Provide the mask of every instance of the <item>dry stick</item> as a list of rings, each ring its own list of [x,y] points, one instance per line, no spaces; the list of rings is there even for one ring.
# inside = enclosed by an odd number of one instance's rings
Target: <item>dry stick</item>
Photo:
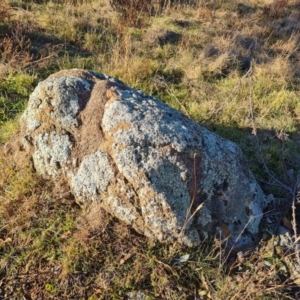
[[[267,166],[262,153],[257,135],[257,129],[255,123],[253,109],[253,86],[252,75],[253,65],[251,61],[251,65],[249,71],[251,70],[249,78],[250,95],[249,98],[249,105],[252,127],[252,134],[254,135],[256,144],[256,148],[261,161],[263,165],[264,170],[268,175],[270,177],[279,185],[279,187],[283,188],[288,191],[289,194],[291,194],[293,200],[294,198],[294,193],[291,188],[286,185],[278,179],[276,177],[269,169]],[[283,214],[274,226],[274,232],[276,232],[280,224]],[[271,212],[270,210],[269,213]]]
[[[277,184],[273,183],[271,183],[260,178],[261,177],[256,176],[256,179],[260,182],[266,184],[270,186],[273,186],[278,188],[282,188],[282,185]]]
[[[298,176],[297,181],[294,187],[293,193],[292,210],[292,216],[293,220],[292,224],[294,233],[294,238],[295,238],[294,242],[294,246],[296,254],[297,261],[300,265],[300,257],[299,252],[297,248],[298,248],[298,242],[299,238],[297,238],[298,234],[297,235],[296,217],[296,209],[295,204],[297,192],[299,188],[300,184],[300,176]]]
[[[180,237],[181,236],[186,227],[189,222],[195,215],[203,206],[203,203],[200,204],[195,210],[189,218],[188,216],[190,213],[196,197],[197,189],[197,185],[196,168],[196,159],[197,153],[194,153],[194,171],[193,169],[194,175],[194,186],[193,197],[190,205],[188,210],[186,214],[186,218],[181,231],[180,233]]]
[[[256,145],[259,156],[264,168],[264,171],[275,181],[279,184],[279,186],[283,188],[289,192],[289,194],[293,195],[293,190],[278,179],[276,177],[269,169],[266,164],[262,154],[257,135],[257,129],[255,125],[253,109],[253,89],[252,74],[253,66],[251,61],[251,66],[248,72],[250,76],[249,75],[250,89],[250,98],[249,96],[250,111],[252,127],[252,133],[255,137]]]
[[[52,54],[46,57],[44,57],[40,59],[36,60],[25,65],[25,68],[28,68],[32,66],[33,65],[37,64],[41,62],[52,58],[55,57],[57,58],[59,56],[56,54]]]
[[[252,220],[254,218],[251,218],[245,225],[241,232],[240,233],[228,252],[227,256],[224,255],[225,259],[223,261],[222,258],[222,247],[226,248],[228,244],[227,244],[231,236],[232,235],[227,236],[226,238],[222,239],[222,233],[220,230],[220,239],[219,237],[220,243],[220,265],[223,269],[225,263],[227,262],[229,257],[231,253],[234,249],[234,247],[245,230]],[[221,246],[224,245],[225,243],[225,246]],[[227,252],[223,253],[226,254],[226,253]]]
[[[250,68],[248,71],[245,77],[249,77],[250,87],[250,95],[249,100],[250,108],[250,112],[252,127],[252,132],[255,137],[257,148],[262,162],[265,170],[269,176],[271,176],[273,180],[274,180],[282,187],[289,191],[289,193],[292,193],[292,189],[284,184],[273,175],[269,170],[265,162],[259,146],[259,142],[257,136],[257,130],[255,124],[253,110],[253,101],[252,103],[253,95],[253,86],[252,77],[253,65],[252,62]],[[225,262],[228,258],[235,245],[242,234],[247,227],[254,218],[250,218],[246,225],[237,238],[235,242],[231,248],[225,260]],[[263,215],[265,214],[261,214],[257,216],[256,217],[264,216]]]
[[[185,115],[189,117],[190,119],[190,116],[183,104],[182,104],[176,96],[173,89],[169,87],[169,86],[163,77],[161,76],[156,75],[154,79],[154,82],[158,83],[159,85],[164,86],[167,90],[167,91],[176,101],[180,106],[183,111],[184,111]],[[184,102],[186,100],[185,98]]]
[[[263,213],[261,214],[260,214],[254,217],[251,217],[245,225],[241,232],[239,234],[234,243],[230,249],[227,256],[226,257],[226,258],[224,262],[225,263],[228,259],[230,255],[234,248],[234,247],[248,226],[252,221],[253,220],[258,217],[261,217],[265,214]]]
[[[196,185],[196,171],[195,173],[196,169],[196,153],[194,153],[194,166],[193,170],[194,176],[194,186],[193,197],[188,210],[186,214],[186,218],[182,229],[180,233],[180,235],[182,234],[187,224],[189,219],[188,216],[192,208],[194,201],[195,197]]]
[[[203,124],[205,124],[212,120],[215,117],[221,112],[222,112],[228,103],[229,101],[238,90],[240,88],[242,80],[240,80],[239,80],[238,84],[236,84],[234,88],[232,90],[229,96],[224,100],[222,105],[211,114],[211,116],[203,121]],[[252,70],[251,66],[250,68],[247,72],[247,73],[242,76],[242,79],[243,79],[249,76],[252,71]]]
[[[290,195],[293,195],[293,191],[290,187],[286,185],[278,179],[276,177],[269,169],[267,166],[263,157],[263,155],[260,148],[259,143],[257,136],[258,135],[255,135],[256,145],[259,156],[264,168],[264,170],[272,179],[278,183],[278,185],[286,190],[287,190]],[[266,184],[272,185],[274,185],[270,183],[268,183]]]

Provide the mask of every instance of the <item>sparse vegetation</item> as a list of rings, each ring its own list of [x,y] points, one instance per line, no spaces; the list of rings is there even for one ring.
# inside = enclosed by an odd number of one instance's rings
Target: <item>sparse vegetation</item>
[[[18,118],[37,82],[58,70],[69,68],[85,68],[115,76],[127,83],[157,97],[220,135],[237,143],[243,150],[253,171],[266,193],[273,193],[276,198],[289,197],[283,185],[293,190],[300,170],[300,136],[298,131],[300,123],[300,25],[299,2],[295,0],[227,1],[151,1],[151,6],[144,1],[118,1],[92,0],[77,1],[71,0],[2,0],[0,11],[0,142],[2,146],[18,128]],[[276,236],[266,240],[251,254],[228,255],[224,253],[217,241],[207,241],[198,249],[152,243],[101,211],[88,211],[83,214],[66,186],[57,187],[35,174],[29,165],[21,169],[15,168],[1,146],[0,165],[0,299],[126,299],[138,292],[143,292],[150,299],[295,299],[299,293],[300,277],[286,261],[298,256],[296,244],[293,253],[275,245]],[[285,224],[300,224],[299,208],[294,212],[286,215]],[[186,254],[191,255],[188,261],[174,266],[171,261]]]

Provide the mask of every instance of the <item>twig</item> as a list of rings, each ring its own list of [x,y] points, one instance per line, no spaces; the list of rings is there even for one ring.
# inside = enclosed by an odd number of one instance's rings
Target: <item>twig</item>
[[[265,214],[263,213],[258,215],[257,215],[253,217],[250,217],[248,221],[245,225],[241,232],[239,234],[229,251],[224,262],[226,262],[229,257],[231,253],[234,249],[234,247],[244,232],[248,226],[252,221],[253,220],[258,217],[261,217]]]
[[[262,154],[261,149],[259,145],[259,141],[258,140],[257,135],[255,135],[256,144],[258,153],[261,161],[263,165],[264,171],[276,182],[277,182],[280,187],[285,189],[292,197],[293,193],[293,189],[286,185],[278,179],[276,177],[269,169],[266,164]]]
[[[175,100],[180,106],[184,113],[184,114],[190,118],[190,116],[183,104],[181,103],[175,94],[173,88],[170,88],[169,86],[163,77],[161,76],[156,75],[154,79],[154,82],[158,83],[160,85],[165,87],[167,91]]]
[[[229,101],[240,87],[241,85],[242,80],[239,80],[238,84],[236,85],[235,86],[228,97],[224,100],[222,105],[211,114],[211,116],[203,121],[203,124],[205,124],[212,120],[215,117],[221,112],[222,112],[228,103]],[[250,75],[252,74],[252,69],[250,66],[250,68],[247,72],[247,73],[242,76],[242,79],[246,78]]]
[[[31,67],[31,66],[39,63],[45,60],[50,59],[54,57],[58,57],[57,54],[52,54],[50,55],[42,58],[29,63],[24,67],[27,68]]]
[[[297,191],[299,190],[300,182],[300,176],[298,175],[296,184],[295,185],[293,191],[292,211],[292,217],[293,221],[292,223],[294,235],[295,238],[294,245],[297,261],[299,264],[300,262],[300,256],[299,251],[297,245],[298,241],[297,236],[298,236],[297,232],[296,219],[296,209],[295,204],[297,196]]]
[[[194,175],[194,186],[193,197],[188,210],[186,214],[186,218],[181,231],[180,233],[180,237],[181,236],[186,227],[189,222],[195,215],[203,206],[203,203],[200,204],[191,215],[192,216],[188,217],[191,211],[194,204],[195,198],[196,198],[197,188],[197,182],[196,165],[196,159],[197,153],[194,153],[194,171],[193,169]]]
[[[256,179],[262,183],[265,184],[279,188],[282,188],[282,185],[277,184],[266,181],[262,179],[257,176],[256,175]]]
[[[256,145],[258,153],[258,154],[263,165],[264,170],[273,180],[279,184],[279,186],[287,190],[290,195],[293,196],[293,190],[278,179],[276,177],[269,169],[267,166],[263,156],[257,135],[257,129],[255,125],[255,120],[253,110],[253,85],[252,78],[253,62],[251,62],[251,66],[248,72],[247,73],[249,72],[249,83],[250,89],[249,104],[250,114],[252,126],[252,133],[255,137]]]

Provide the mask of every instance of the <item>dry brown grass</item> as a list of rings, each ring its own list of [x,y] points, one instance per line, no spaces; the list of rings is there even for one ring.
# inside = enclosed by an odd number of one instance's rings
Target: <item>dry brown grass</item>
[[[287,7],[289,0],[274,0],[273,3],[269,4],[270,5],[265,6],[263,11],[264,15],[268,18],[275,19],[283,17],[287,8]]]
[[[152,8],[151,5],[151,1],[143,0],[142,1],[138,0],[132,0],[128,1],[124,0],[110,0],[110,4],[112,7],[114,9],[121,14],[122,18],[124,24],[132,25],[136,25],[137,26],[142,24],[143,18],[148,17],[151,13]]]
[[[0,11],[0,23],[3,23],[9,20],[10,20],[11,14],[11,12],[10,7],[6,1],[4,1],[1,6]]]
[[[281,254],[275,252],[273,241],[262,243],[261,247],[253,254],[231,254],[227,262],[228,253],[224,253],[218,241],[203,243],[200,248],[187,248],[176,245],[164,245],[147,240],[96,207],[91,208],[85,213],[75,203],[66,186],[54,187],[53,184],[42,179],[29,169],[14,169],[7,160],[1,160],[0,165],[1,176],[0,185],[0,213],[0,250],[2,254],[0,259],[1,289],[1,296],[8,298],[17,298],[26,297],[30,299],[68,299],[80,297],[84,299],[103,299],[126,298],[128,294],[140,291],[150,299],[195,299],[203,297],[209,299],[279,299],[292,299],[296,286],[289,277],[289,272],[281,259]],[[187,262],[175,265],[171,262],[186,254],[190,254]]]
[[[0,65],[0,77],[5,75],[10,68],[24,67],[31,59],[29,51],[30,43],[25,34],[26,30],[22,26],[20,22],[11,22],[13,12],[11,8],[5,0],[0,9],[0,24],[11,24],[0,31],[0,58],[1,56]]]

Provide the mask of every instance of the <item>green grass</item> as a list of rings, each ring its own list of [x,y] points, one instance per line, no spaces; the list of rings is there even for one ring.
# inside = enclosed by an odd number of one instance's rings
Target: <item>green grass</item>
[[[242,149],[252,170],[266,193],[272,193],[277,197],[287,196],[282,188],[278,188],[265,170],[264,165],[282,182],[293,189],[300,166],[299,159],[300,147],[299,127],[300,113],[300,92],[299,88],[300,60],[299,43],[300,25],[297,1],[278,1],[277,15],[271,16],[266,8],[268,4],[263,2],[245,1],[238,3],[227,1],[200,1],[195,5],[172,6],[161,13],[137,21],[138,26],[122,17],[108,6],[106,1],[54,1],[6,0],[0,13],[0,145],[4,145],[19,129],[18,118],[26,106],[30,94],[38,82],[59,70],[71,68],[90,69],[117,77],[126,83],[158,98],[216,133],[237,143]],[[198,249],[190,249],[177,245],[167,245],[151,242],[103,212],[95,215],[78,207],[66,186],[56,187],[49,181],[41,178],[27,166],[18,170],[11,162],[10,157],[2,154],[0,164],[0,297],[19,299],[123,299],[130,293],[141,291],[147,295],[146,299],[197,299],[197,295],[202,299],[293,299],[298,288],[299,278],[293,278],[282,254],[266,241],[251,255],[226,261],[226,256],[217,241],[207,241]],[[190,260],[175,267],[171,261],[189,253]],[[252,60],[252,69],[244,60]]]

